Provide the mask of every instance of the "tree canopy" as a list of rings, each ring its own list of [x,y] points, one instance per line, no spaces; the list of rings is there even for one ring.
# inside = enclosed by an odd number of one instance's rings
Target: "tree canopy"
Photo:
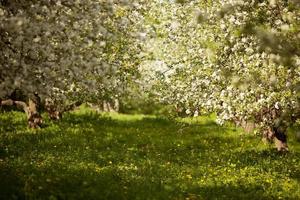
[[[5,98],[17,89],[26,94],[34,94],[59,101],[62,105],[73,101],[88,102],[98,102],[104,99],[113,99],[133,91],[137,93],[149,92],[162,102],[172,105],[194,115],[216,112],[220,125],[229,120],[238,123],[250,121],[255,123],[260,132],[278,138],[285,134],[287,128],[299,119],[300,111],[299,100],[300,94],[300,5],[298,0],[279,1],[273,0],[266,1],[256,0],[237,1],[233,0],[203,1],[193,0],[167,1],[159,0],[107,1],[99,0],[53,1],[49,0],[39,1],[2,0],[0,6],[0,44],[1,48],[0,59],[1,66],[0,77],[0,98]]]

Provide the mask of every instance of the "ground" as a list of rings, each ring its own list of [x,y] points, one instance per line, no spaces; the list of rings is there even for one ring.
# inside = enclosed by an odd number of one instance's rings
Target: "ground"
[[[278,153],[272,146],[264,144],[259,137],[252,134],[245,134],[242,130],[231,125],[221,127],[216,125],[212,116],[172,120],[152,116],[112,114],[99,114],[86,110],[81,110],[76,112],[66,113],[61,121],[53,122],[46,119],[44,127],[37,130],[33,130],[26,127],[25,113],[17,112],[0,113],[0,199],[133,199],[300,199],[300,144],[290,132],[289,137],[290,152],[286,153]]]

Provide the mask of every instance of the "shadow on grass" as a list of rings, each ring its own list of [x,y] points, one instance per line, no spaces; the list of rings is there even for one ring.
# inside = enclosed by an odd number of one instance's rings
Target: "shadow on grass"
[[[93,160],[97,158],[97,153],[101,152],[104,157],[109,155],[109,159],[118,159],[118,157],[131,156],[135,158],[144,158],[149,157],[167,161],[171,161],[180,163],[185,162],[193,163],[200,154],[204,160],[203,151],[213,148],[218,151],[222,151],[222,144],[231,144],[232,138],[219,135],[227,129],[223,127],[221,128],[214,123],[209,123],[201,125],[189,124],[161,118],[143,117],[145,118],[124,121],[114,119],[95,113],[75,114],[77,113],[67,113],[61,121],[53,122],[48,122],[47,127],[42,129],[31,132],[25,132],[20,135],[11,134],[9,138],[4,141],[10,146],[10,151],[5,153],[0,153],[4,156],[9,157],[10,155],[29,158],[41,154],[51,153],[55,156],[72,156],[80,159]],[[189,159],[192,155],[196,159]],[[214,132],[214,134],[209,133]]]
[[[27,125],[25,114],[17,112],[3,112],[4,113],[0,113],[0,134],[4,134],[10,132],[14,132],[21,129],[23,130],[26,129]],[[16,115],[17,115],[17,119],[16,120]],[[17,114],[15,113],[19,113]]]
[[[0,163],[0,188],[0,199],[6,200],[13,199],[25,199],[24,192],[24,184],[25,184],[21,177],[22,175],[15,169],[12,167],[4,165],[6,164]]]
[[[290,162],[300,156],[298,152],[291,152],[291,155],[279,155],[272,151],[258,151],[254,149],[249,149],[241,151],[234,151],[240,141],[226,132],[232,132],[232,128],[221,127],[210,121],[204,124],[191,124],[160,118],[147,117],[127,120],[119,120],[93,113],[79,114],[68,112],[60,122],[47,122],[48,126],[44,129],[29,131],[17,135],[13,132],[9,133],[9,137],[1,141],[3,149],[7,147],[9,150],[0,154],[5,163],[2,167],[4,173],[0,173],[0,180],[6,179],[7,192],[0,191],[0,195],[13,199],[14,195],[22,199],[25,195],[27,199],[89,199],[189,199],[273,199],[266,196],[261,186],[257,185],[222,185],[210,186],[206,185],[200,186],[185,180],[182,176],[184,171],[191,168],[195,170],[194,175],[200,168],[201,173],[217,163],[216,158],[223,156],[225,163],[229,160],[239,168],[255,166],[260,167],[267,171],[269,166],[273,165],[273,170],[279,173],[284,173],[293,178],[299,177],[299,173],[296,169],[296,165]],[[290,173],[286,172],[286,168],[281,168],[282,160],[286,158],[294,171]]]
[[[262,173],[270,173],[270,172],[278,174],[280,176],[284,176],[296,180],[300,183],[300,170],[299,166],[300,160],[300,153],[291,151],[289,152],[278,152],[274,147],[273,149],[257,150],[253,149],[240,152],[233,152],[230,154],[223,154],[222,156],[224,160],[229,160],[236,165],[237,169],[243,169],[251,167],[259,168]]]
[[[277,198],[273,196],[269,196],[261,185],[250,185],[246,186],[240,185],[223,185],[219,186],[210,186],[194,188],[191,190],[191,194],[188,195],[191,196],[196,196],[201,197],[200,199],[212,200],[219,199],[251,199],[268,200],[275,199]],[[196,195],[191,195],[193,194],[198,194]]]
[[[121,120],[114,119],[109,116],[102,115],[98,113],[92,112],[89,112],[81,114],[71,113],[67,113],[60,122],[62,126],[63,125],[78,124],[78,125],[87,126],[93,125],[94,126],[118,126],[125,127],[130,125],[136,127],[153,125],[160,126],[168,126],[172,124],[177,124],[179,123],[174,120],[160,117],[156,118],[152,117],[142,117],[141,119]]]
[[[204,186],[194,186],[188,183],[176,182],[176,178],[169,174],[165,175],[162,171],[157,174],[153,173],[151,168],[148,168],[146,172],[125,172],[116,167],[105,169],[100,174],[90,169],[68,169],[64,166],[55,164],[46,169],[32,169],[32,173],[36,176],[31,176],[26,182],[26,194],[23,193],[24,187],[22,185],[24,180],[19,180],[15,174],[9,173],[3,176],[8,179],[3,182],[5,191],[1,190],[0,195],[4,199],[25,199],[48,199],[50,196],[53,199],[209,199],[276,199],[276,196],[268,196],[261,185],[226,185]],[[54,169],[56,168],[61,169],[58,174]],[[171,182],[165,182],[168,178],[174,180]]]

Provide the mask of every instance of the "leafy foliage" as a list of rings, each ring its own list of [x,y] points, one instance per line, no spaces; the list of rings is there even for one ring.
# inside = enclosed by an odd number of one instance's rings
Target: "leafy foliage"
[[[231,1],[221,0],[219,1],[181,1],[177,3],[165,1],[161,1],[159,6],[153,7],[148,13],[148,23],[152,25],[151,33],[154,35],[148,39],[152,45],[144,44],[145,51],[149,53],[149,60],[157,61],[152,66],[158,70],[160,82],[156,81],[155,88],[161,100],[185,109],[189,112],[197,111],[208,112],[215,111],[218,115],[218,123],[223,124],[226,120],[243,121],[255,121],[260,128],[273,127],[279,125],[289,126],[299,118],[299,85],[300,81],[299,48],[299,3],[294,1]]]
[[[37,93],[44,98],[49,97],[63,104],[70,100],[93,101],[117,94],[120,83],[125,81],[129,70],[134,71],[132,66],[139,62],[136,58],[138,47],[134,42],[137,37],[132,27],[135,23],[138,16],[132,15],[133,5],[120,1],[74,1],[9,1],[3,0],[0,5],[0,44],[2,50],[0,56],[1,69],[0,74],[0,98],[8,96],[17,89],[22,90],[24,94],[30,94]]]

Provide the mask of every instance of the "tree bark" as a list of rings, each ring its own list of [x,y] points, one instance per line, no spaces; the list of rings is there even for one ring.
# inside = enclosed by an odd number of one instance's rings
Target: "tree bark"
[[[241,119],[236,117],[236,118],[233,119],[233,121],[237,127],[239,127],[243,128],[243,130],[247,133],[251,133],[255,130],[256,126],[255,122],[253,121]]]
[[[37,109],[39,105],[38,106],[37,102],[31,99],[29,99],[28,108],[28,115],[27,113],[28,119],[28,123],[30,128],[37,128],[41,126],[42,122],[42,118],[40,114]]]
[[[273,128],[275,143],[276,147],[278,151],[288,151],[287,138],[287,137],[286,133],[287,129],[283,127],[275,127]]]
[[[61,117],[62,116],[60,111],[58,109],[54,102],[50,99],[46,99],[45,102],[45,110],[46,110],[48,114],[50,119],[53,120],[59,120]]]
[[[62,114],[65,112],[69,111],[74,110],[74,109],[82,104],[82,102],[78,101],[75,102],[71,104],[67,105],[66,105],[63,107],[59,107],[59,104],[53,100],[49,98],[48,97],[45,101],[45,110],[46,110],[48,114],[50,119],[53,120],[58,120],[62,118]]]
[[[241,125],[241,126],[245,131],[247,133],[252,133],[254,131],[255,127],[256,126],[254,122],[242,120]]]
[[[118,99],[114,99],[114,110],[115,112],[119,112],[120,108],[120,104]]]
[[[31,99],[29,99],[28,106],[25,102],[21,101],[15,101],[11,99],[7,99],[9,100],[2,100],[0,103],[1,106],[16,106],[17,108],[21,108],[26,114],[28,122],[28,126],[31,128],[39,128],[42,123],[42,118],[37,109],[37,103]]]
[[[283,127],[268,127],[263,133],[263,139],[268,142],[274,142],[277,149],[277,150],[281,152],[288,151],[287,138],[287,137],[286,133],[287,129]]]
[[[107,101],[105,99],[103,102],[103,111],[105,112],[109,112],[109,106]]]
[[[6,100],[1,100],[1,104],[0,105],[3,106],[13,106],[14,105],[14,101],[10,99]]]

